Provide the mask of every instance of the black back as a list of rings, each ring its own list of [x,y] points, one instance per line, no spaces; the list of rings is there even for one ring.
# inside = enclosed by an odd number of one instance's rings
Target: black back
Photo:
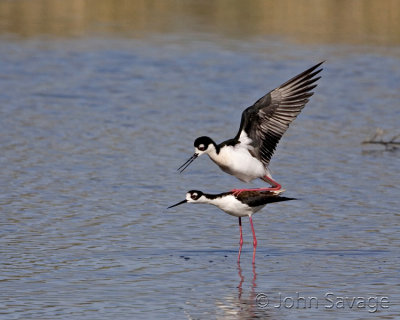
[[[255,190],[253,191],[244,191],[239,194],[236,198],[240,201],[252,207],[260,206],[261,205],[265,205],[269,203],[280,202],[282,201],[297,200],[294,198],[283,197],[276,194],[276,192],[270,191],[259,191]],[[228,195],[233,195],[233,192],[224,192],[226,193],[214,194],[203,194],[209,199],[214,199],[222,197]],[[192,192],[196,192],[196,196],[199,192],[203,195],[202,191],[189,191]]]
[[[255,206],[265,205],[270,203],[286,201],[292,200],[296,200],[297,199],[293,198],[284,197],[277,195],[273,192],[269,191],[242,191],[237,197],[237,199],[251,207],[257,207]]]

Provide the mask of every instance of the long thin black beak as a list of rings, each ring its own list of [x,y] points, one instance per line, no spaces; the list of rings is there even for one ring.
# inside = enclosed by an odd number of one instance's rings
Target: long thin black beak
[[[182,173],[198,156],[197,152],[196,154],[195,152],[192,157],[191,157],[182,165],[176,170],[181,172],[179,173]]]
[[[183,204],[187,202],[186,198],[185,200],[182,201],[173,205],[168,207],[167,209],[169,209],[176,206]]]

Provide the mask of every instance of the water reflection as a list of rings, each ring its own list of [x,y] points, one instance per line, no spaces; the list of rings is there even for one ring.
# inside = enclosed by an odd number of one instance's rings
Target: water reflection
[[[249,300],[251,301],[254,300],[255,296],[255,291],[257,274],[256,273],[256,268],[255,264],[256,263],[252,264],[252,269],[253,277],[251,283],[251,289],[249,294],[250,298]],[[238,274],[240,281],[238,287],[238,299],[241,300],[242,295],[243,291],[242,287],[244,280],[243,272],[239,261],[237,264]]]
[[[271,1],[255,0],[247,3],[240,0],[190,1],[128,0],[78,0],[64,1],[42,0],[22,0],[18,1],[0,1],[0,34],[10,33],[29,37],[44,34],[58,36],[82,36],[87,34],[114,33],[129,37],[145,37],[150,33],[202,32],[214,33],[231,38],[247,38],[253,36],[282,36],[299,42],[348,43],[371,43],[393,45],[400,43],[400,2],[395,0],[335,1],[325,0]]]
[[[262,318],[265,318],[267,315],[265,310],[258,308],[256,302],[256,295],[257,297],[256,288],[257,286],[256,281],[257,277],[256,268],[255,264],[252,264],[252,277],[247,282],[250,286],[250,290],[243,289],[243,285],[246,285],[246,277],[244,276],[242,266],[241,268],[240,262],[237,262],[237,271],[239,282],[237,286],[237,298],[234,295],[226,297],[223,301],[217,301],[217,305],[223,312],[225,317],[234,316],[234,318],[243,319],[249,319],[258,318],[262,313]]]

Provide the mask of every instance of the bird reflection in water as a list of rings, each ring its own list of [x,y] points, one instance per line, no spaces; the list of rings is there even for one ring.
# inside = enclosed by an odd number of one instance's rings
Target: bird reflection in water
[[[255,264],[252,264],[252,271],[253,275],[251,288],[249,296],[249,299],[250,301],[255,299],[256,293],[255,295],[256,280],[257,277]],[[238,299],[241,300],[243,290],[242,286],[245,278],[244,278],[240,264],[239,260],[237,263],[237,265],[238,273],[240,281],[238,287]]]
[[[256,283],[257,277],[256,268],[255,264],[252,264],[252,276],[250,289],[247,295],[245,290],[243,289],[243,285],[245,282],[245,276],[243,275],[243,271],[241,267],[240,262],[237,263],[237,268],[239,279],[239,283],[237,287],[238,291],[236,306],[236,316],[246,319],[261,318],[270,318],[266,311],[257,307],[256,301],[257,291],[256,293],[257,281]]]
[[[252,263],[252,271],[245,269],[243,270],[239,262],[238,261],[237,266],[238,283],[235,287],[238,289],[231,292],[222,299],[216,299],[216,306],[223,312],[224,318],[243,319],[269,319],[270,315],[269,310],[258,307],[256,302],[257,292],[257,280],[256,265]]]

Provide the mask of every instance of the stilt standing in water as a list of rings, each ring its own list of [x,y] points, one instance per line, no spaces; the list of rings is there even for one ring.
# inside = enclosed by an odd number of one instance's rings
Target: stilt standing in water
[[[244,191],[237,195],[232,191],[219,194],[207,194],[197,190],[188,191],[186,195],[186,199],[169,207],[167,209],[186,203],[202,203],[211,204],[216,206],[225,212],[233,216],[238,217],[239,221],[240,237],[238,259],[239,263],[243,242],[242,228],[241,219],[243,217],[248,216],[249,218],[253,236],[253,257],[252,262],[255,263],[255,258],[257,243],[255,232],[252,219],[252,215],[264,207],[266,204],[271,203],[292,200],[294,200],[294,198],[281,197],[279,194],[285,190],[281,190],[275,191],[261,191],[257,190],[249,191]]]

